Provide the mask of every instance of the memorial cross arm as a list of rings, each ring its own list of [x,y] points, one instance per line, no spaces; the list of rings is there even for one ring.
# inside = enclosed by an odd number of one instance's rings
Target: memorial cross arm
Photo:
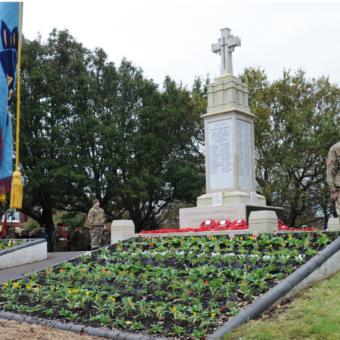
[[[221,76],[229,74],[233,75],[232,58],[232,51],[233,53],[236,46],[241,46],[241,39],[236,36],[230,35],[230,28],[225,28],[221,30],[221,38],[219,38],[217,43],[212,44],[212,52],[221,55]]]

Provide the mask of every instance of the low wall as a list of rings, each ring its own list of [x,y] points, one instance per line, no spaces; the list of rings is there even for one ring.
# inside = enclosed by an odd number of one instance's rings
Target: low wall
[[[45,260],[47,259],[47,245],[45,239],[39,239],[31,242],[27,242],[17,246],[10,248],[6,250],[0,251],[0,270],[34,262]]]

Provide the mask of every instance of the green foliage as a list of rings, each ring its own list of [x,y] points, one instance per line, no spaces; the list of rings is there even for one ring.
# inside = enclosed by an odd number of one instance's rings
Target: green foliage
[[[251,111],[256,116],[255,121],[256,170],[257,192],[265,196],[269,205],[285,207],[286,221],[290,226],[298,226],[307,222],[312,222],[316,220],[314,216],[316,211],[322,211],[327,218],[335,213],[334,205],[329,196],[328,186],[325,180],[326,176],[326,160],[329,148],[340,140],[339,119],[338,113],[340,102],[340,88],[330,83],[328,78],[308,79],[304,71],[300,70],[293,74],[289,71],[284,71],[282,78],[271,83],[267,79],[265,72],[258,69],[250,68],[245,70],[241,76],[242,81],[247,83],[249,87],[249,96]]]
[[[39,228],[40,224],[35,220],[33,219],[28,220],[30,221],[25,222],[22,226],[22,228],[27,230],[32,231]]]
[[[60,223],[65,223],[68,228],[74,228],[80,224],[83,224],[81,225],[85,226],[86,219],[84,215],[85,214],[78,214],[74,212],[65,212],[59,215],[58,215],[54,218],[54,222],[55,224]]]
[[[53,30],[47,41],[25,39],[22,49],[20,163],[25,187],[23,212],[41,223],[46,223],[47,217],[41,213],[41,208],[51,219],[52,209],[67,210],[77,213],[88,213],[94,198],[99,198],[109,220],[120,218],[127,213],[134,222],[137,230],[155,228],[161,225],[175,205],[182,201],[193,204],[204,186],[204,158],[201,146],[203,139],[203,123],[200,118],[206,107],[206,84],[200,78],[196,78],[192,92],[166,77],[162,90],[151,80],[144,77],[142,70],[124,59],[119,67],[108,61],[106,53],[100,47],[91,52],[85,48],[66,31]]]

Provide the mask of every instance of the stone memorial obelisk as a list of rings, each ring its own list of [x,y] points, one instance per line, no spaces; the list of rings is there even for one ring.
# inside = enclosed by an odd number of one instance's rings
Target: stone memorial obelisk
[[[180,209],[180,228],[198,228],[201,222],[207,219],[219,220],[226,219],[233,221],[237,219],[247,220],[251,211],[258,210],[274,210],[279,217],[283,218],[283,208],[266,207],[266,201],[264,196],[256,194],[255,171],[254,124],[254,116],[250,111],[248,100],[248,86],[242,83],[240,79],[233,75],[232,54],[236,46],[241,46],[241,39],[230,34],[230,28],[223,28],[221,32],[221,37],[216,44],[212,44],[212,52],[219,54],[221,58],[221,74],[208,87],[208,102],[207,113],[202,116],[204,120],[205,138],[206,194],[197,198],[197,207]]]

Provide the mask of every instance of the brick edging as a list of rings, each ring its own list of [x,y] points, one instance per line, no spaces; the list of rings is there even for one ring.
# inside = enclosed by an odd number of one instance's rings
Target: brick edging
[[[252,319],[256,318],[283,297],[297,285],[324,263],[337,252],[340,250],[340,236],[328,246],[291,274],[263,295],[230,320],[225,323],[213,333],[207,336],[205,340],[211,340],[220,339],[229,332]]]
[[[39,239],[29,242],[24,243],[14,247],[4,250],[0,251],[0,256],[25,248],[44,242],[46,242],[46,239],[42,238],[40,239],[39,237]],[[10,239],[3,242],[7,242],[13,239]],[[33,240],[31,239],[26,239],[29,240]]]

